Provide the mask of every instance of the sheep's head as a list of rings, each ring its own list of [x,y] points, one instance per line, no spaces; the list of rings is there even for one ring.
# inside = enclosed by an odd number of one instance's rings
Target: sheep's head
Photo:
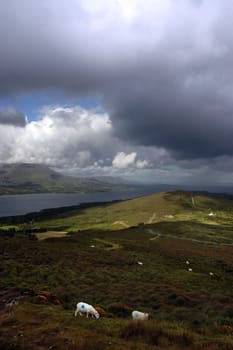
[[[96,312],[95,310],[95,316],[98,320],[100,316],[100,315],[97,310]]]

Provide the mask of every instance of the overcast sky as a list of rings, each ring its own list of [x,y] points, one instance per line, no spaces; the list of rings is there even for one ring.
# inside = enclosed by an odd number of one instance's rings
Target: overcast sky
[[[232,183],[233,153],[233,2],[228,0],[42,0],[0,0],[0,163],[30,162],[47,164],[65,173],[82,176],[109,175],[129,176],[144,181],[175,183],[205,183],[209,182]]]

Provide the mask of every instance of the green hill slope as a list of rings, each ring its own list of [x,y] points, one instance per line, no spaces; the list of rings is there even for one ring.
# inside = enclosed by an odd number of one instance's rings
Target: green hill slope
[[[160,236],[181,239],[195,240],[203,242],[211,242],[215,244],[233,244],[233,201],[225,199],[217,198],[205,194],[180,191],[170,191],[137,198],[129,200],[101,205],[85,205],[69,208],[62,208],[50,210],[46,210],[39,213],[33,213],[25,216],[5,219],[0,219],[1,224],[0,228],[6,229],[12,227],[18,230],[26,229],[35,230],[74,232],[88,230],[109,230],[114,231],[129,228],[138,227],[154,240]]]
[[[224,225],[229,226],[233,225],[233,201],[200,194],[180,191],[170,191],[151,195],[111,204],[87,208],[79,208],[70,210],[62,211],[47,220],[41,220],[37,225],[44,228],[54,227],[55,228],[64,227],[69,230],[100,229],[109,229],[113,230],[136,226],[141,224],[146,225],[150,225],[162,222],[178,222],[193,221],[203,224],[215,226]],[[49,217],[49,210],[46,215]]]

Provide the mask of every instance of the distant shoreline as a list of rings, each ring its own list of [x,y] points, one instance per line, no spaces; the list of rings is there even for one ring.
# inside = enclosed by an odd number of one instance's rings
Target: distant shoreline
[[[33,220],[41,220],[45,218],[50,217],[50,218],[59,214],[67,212],[74,210],[81,210],[93,207],[107,205],[127,200],[129,199],[123,199],[121,200],[115,200],[104,202],[88,202],[70,206],[58,207],[53,208],[43,209],[39,211],[31,212],[26,214],[0,217],[0,224],[7,223],[7,222],[16,223],[29,222]]]
[[[123,201],[165,191],[171,191],[175,188],[167,188],[167,189],[151,186],[153,187],[144,187],[137,191],[122,191],[111,193],[101,192],[89,194],[63,193],[63,194],[52,193],[39,194],[31,195],[33,194],[21,195],[9,195],[0,196],[0,223],[5,222],[16,222],[29,221],[53,216],[73,210],[79,210],[95,206],[106,205],[119,201]],[[232,200],[233,200],[233,194],[231,193],[211,192],[207,191],[180,189],[182,191],[187,191],[191,193],[195,193],[206,194],[210,196]],[[8,212],[5,203],[7,203],[10,212],[14,213],[4,215],[4,211]]]
[[[170,186],[162,185],[160,186],[130,186],[126,189],[106,192],[100,191],[101,192],[81,193],[51,193],[10,195],[4,195],[0,196],[0,218],[5,217],[23,215],[36,212],[43,210],[66,207],[70,207],[82,204],[83,203],[89,203],[110,202],[114,200],[123,200],[151,194],[172,189]]]

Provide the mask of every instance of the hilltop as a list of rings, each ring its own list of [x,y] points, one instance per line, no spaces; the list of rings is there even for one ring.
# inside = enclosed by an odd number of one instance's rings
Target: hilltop
[[[0,194],[11,194],[34,193],[45,193],[49,192],[56,193],[84,192],[109,191],[118,186],[117,182],[112,183],[108,181],[92,178],[77,177],[71,176],[66,176],[52,169],[45,165],[33,164],[20,164],[6,164],[0,166]]]

